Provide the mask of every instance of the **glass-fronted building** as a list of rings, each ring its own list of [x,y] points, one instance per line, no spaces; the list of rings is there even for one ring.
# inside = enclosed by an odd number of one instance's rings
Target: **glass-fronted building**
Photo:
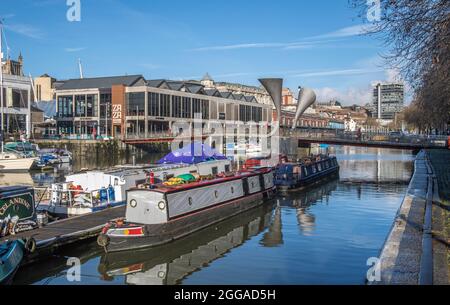
[[[156,80],[146,80],[140,75],[110,77],[75,79],[67,81],[56,90],[57,110],[57,123],[58,133],[64,135],[76,135],[80,136],[105,135],[121,138],[149,138],[161,135],[171,134],[173,123],[179,121],[193,123],[195,118],[201,117],[204,123],[215,121],[225,124],[239,121],[246,122],[252,121],[258,122],[271,120],[272,106],[258,103],[254,96],[234,95],[228,92],[220,92],[216,90],[206,90],[201,84],[184,81]]]
[[[389,83],[385,84],[376,84],[373,89],[373,97],[372,106],[370,110],[374,118],[385,120],[393,120],[396,114],[402,111],[404,107],[404,85],[395,83]]]

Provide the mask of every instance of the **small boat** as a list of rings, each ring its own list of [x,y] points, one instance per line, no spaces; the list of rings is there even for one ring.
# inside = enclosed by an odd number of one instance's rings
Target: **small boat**
[[[19,268],[22,261],[24,257],[27,253],[31,253],[35,250],[36,244],[35,240],[32,238],[26,240],[20,239],[7,241],[1,244],[0,245],[0,285],[6,285],[11,284],[15,274]]]
[[[18,141],[16,142],[9,142],[4,144],[4,151],[10,151],[15,152],[28,157],[34,157],[38,154],[39,148],[38,144],[34,144],[29,142]]]
[[[53,184],[39,204],[38,210],[44,210],[54,215],[65,217],[85,214],[115,206],[125,205],[125,198],[127,190],[152,179],[156,182],[161,182],[173,177],[186,173],[195,173],[206,176],[230,171],[231,163],[225,156],[203,146],[197,148],[203,153],[199,156],[192,157],[191,150],[186,148],[170,153],[153,165],[141,166],[121,166],[109,171],[89,171],[66,176],[66,182]]]
[[[29,171],[35,164],[40,158],[34,157],[27,157],[15,152],[0,152],[0,172],[10,172]]]
[[[17,271],[24,256],[25,250],[25,246],[23,240],[17,240],[13,241],[8,241],[0,245],[0,285],[10,284],[16,272]]]
[[[189,183],[177,185],[168,185],[169,181],[164,184],[144,184],[127,192],[126,219],[110,222],[103,229],[97,240],[98,244],[104,248],[106,252],[111,252],[150,247],[164,244],[180,238],[263,204],[264,198],[271,197],[275,191],[272,168],[263,168],[249,171],[224,173],[212,179],[196,179]]]
[[[284,163],[279,165],[276,170],[275,177],[275,184],[277,188],[283,191],[292,190],[298,190],[324,179],[335,176],[339,173],[339,165],[335,156],[318,155],[313,157],[304,159],[299,162],[293,163]]]
[[[71,163],[72,161],[72,153],[69,151],[65,149],[53,148],[49,148],[51,149],[43,149],[39,150],[39,155],[41,156],[41,160],[45,161],[52,164],[65,163]]]

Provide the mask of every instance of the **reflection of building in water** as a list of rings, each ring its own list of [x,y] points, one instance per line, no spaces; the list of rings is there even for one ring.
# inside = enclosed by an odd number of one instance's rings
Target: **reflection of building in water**
[[[412,155],[410,151],[388,149],[376,148],[367,148],[344,146],[339,153],[338,157],[340,165],[340,173],[341,181],[347,180],[365,182],[402,182],[406,183],[410,181],[412,170]]]
[[[280,201],[282,206],[288,206],[296,209],[297,219],[300,231],[304,235],[310,235],[314,231],[315,227],[315,223],[316,217],[310,211],[310,206],[321,200],[325,201],[328,205],[328,199],[331,194],[337,188],[338,180],[339,179],[335,179],[317,187],[311,188],[301,192],[294,192],[288,197],[282,198],[284,199]]]
[[[315,228],[315,220],[316,220],[315,216],[311,213],[309,213],[309,209],[307,208],[301,208],[297,210],[297,217],[300,230],[306,236],[311,235]]]
[[[278,205],[275,210],[271,224],[269,227],[268,231],[264,234],[262,239],[260,243],[266,247],[276,247],[283,244],[282,225],[281,209]]]
[[[187,276],[222,256],[231,250],[241,245],[247,240],[263,231],[269,225],[272,206],[264,206],[259,208],[249,211],[204,230],[168,245],[143,251],[110,253],[101,258],[101,270],[105,277],[121,276],[126,275],[126,283],[131,284],[159,285],[164,284],[172,285],[180,283]]]

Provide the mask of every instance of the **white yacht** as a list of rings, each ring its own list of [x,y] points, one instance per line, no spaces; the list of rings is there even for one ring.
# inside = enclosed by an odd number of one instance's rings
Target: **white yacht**
[[[171,177],[174,177],[188,173],[195,173],[202,176],[213,175],[231,170],[231,162],[222,155],[214,152],[214,156],[209,157],[203,156],[189,162],[187,160],[192,158],[186,156],[186,154],[174,152],[161,159],[158,164],[143,166],[119,166],[111,170],[105,171],[88,171],[66,176],[66,182],[52,184],[51,188],[46,190],[42,200],[38,205],[38,210],[43,210],[59,216],[72,216],[86,214],[114,206],[125,205],[126,195],[127,190],[152,179],[156,183],[164,181]]]
[[[29,171],[38,160],[40,158],[32,157],[25,157],[17,153],[13,152],[0,152],[0,172],[8,172],[25,171]]]

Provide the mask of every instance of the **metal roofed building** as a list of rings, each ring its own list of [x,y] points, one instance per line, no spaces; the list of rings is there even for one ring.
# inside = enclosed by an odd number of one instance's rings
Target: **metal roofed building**
[[[119,76],[75,79],[67,80],[56,89],[57,110],[57,123],[58,133],[75,135],[90,135],[95,131],[97,135],[108,135],[123,139],[128,138],[149,138],[162,134],[171,132],[173,123],[179,121],[194,122],[194,113],[200,113],[204,122],[217,121],[223,123],[229,122],[270,121],[272,106],[258,103],[255,97],[227,92],[221,92],[216,89],[208,89],[197,81],[174,81],[162,79],[147,80],[141,75],[131,75],[129,76]]]

